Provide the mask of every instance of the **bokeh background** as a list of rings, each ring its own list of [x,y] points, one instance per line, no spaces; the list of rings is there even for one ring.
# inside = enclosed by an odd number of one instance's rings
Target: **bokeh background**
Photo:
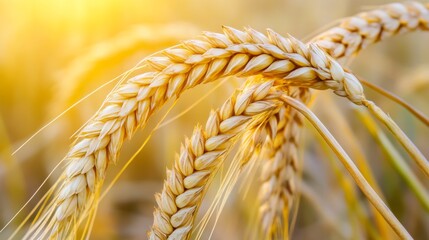
[[[176,1],[170,0],[92,0],[38,0],[0,0],[0,228],[4,225],[29,198],[67,152],[73,134],[98,108],[113,85],[107,85],[53,123],[12,157],[12,152],[40,128],[74,103],[98,87],[131,68],[147,55],[197,35],[202,31],[221,31],[221,26],[226,25],[238,28],[249,26],[261,31],[269,27],[282,34],[289,33],[302,40],[308,40],[321,29],[336,20],[390,1],[321,0],[308,1],[290,0],[219,0],[211,1],[189,0]],[[125,172],[102,203],[96,219],[92,239],[143,239],[151,224],[154,205],[154,193],[161,190],[166,165],[170,167],[185,135],[190,135],[195,124],[204,123],[210,108],[218,107],[243,80],[237,79],[225,84],[182,117],[156,132],[149,143]],[[303,151],[303,190],[293,233],[293,239],[359,239],[373,238],[369,232],[378,230],[374,227],[374,218],[365,200],[335,157],[322,143],[312,127],[307,125]],[[319,93],[312,107],[354,157],[357,151],[348,140],[329,104],[337,103],[340,115],[349,123],[363,153],[391,209],[418,240],[429,236],[429,211],[418,200],[388,160],[387,156],[359,120],[354,107],[329,93]],[[350,65],[354,72],[401,96],[429,116],[427,97],[429,93],[429,35],[425,33],[413,33],[394,38],[367,49]],[[256,214],[257,177],[250,183],[240,183],[232,195],[217,224],[212,239],[238,239],[251,238]],[[368,89],[368,96],[373,99],[394,118],[428,157],[428,129],[404,110]],[[125,162],[141,145],[150,131],[144,129],[130,142],[126,143],[117,167],[112,167],[107,179],[112,179]],[[169,119],[182,112],[197,99],[217,84],[199,87],[186,93],[166,118]],[[38,194],[4,233],[10,233],[27,214],[43,194]],[[413,164],[409,164],[428,190],[428,182]],[[45,192],[59,174],[60,167],[40,192]],[[165,111],[160,111],[149,124],[147,129],[153,127]],[[202,211],[208,206],[217,189],[209,192]],[[243,198],[242,184],[251,184],[249,193]],[[356,201],[349,200],[351,191]]]

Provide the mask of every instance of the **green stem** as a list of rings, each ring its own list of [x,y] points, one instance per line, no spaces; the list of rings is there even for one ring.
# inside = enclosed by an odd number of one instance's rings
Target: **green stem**
[[[429,212],[429,194],[413,172],[407,164],[407,163],[388,138],[379,128],[369,114],[362,111],[358,111],[358,114],[362,121],[368,129],[369,131],[387,155],[390,162],[403,178],[424,208]]]

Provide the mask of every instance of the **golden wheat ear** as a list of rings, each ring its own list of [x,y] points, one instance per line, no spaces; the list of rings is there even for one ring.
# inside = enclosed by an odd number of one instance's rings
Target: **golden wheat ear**
[[[366,180],[354,163],[341,146],[335,139],[328,130],[312,111],[300,102],[286,95],[282,95],[281,98],[287,104],[291,106],[304,115],[322,136],[335,153],[354,179],[362,191],[368,199],[377,209],[383,216],[396,233],[403,239],[413,239],[411,236],[399,221]]]
[[[369,45],[391,36],[395,36],[399,33],[410,32],[418,30],[428,30],[426,17],[428,10],[428,6],[417,2],[407,2],[405,3],[395,3],[381,6],[376,9],[366,12],[360,13],[354,16],[337,21],[334,26],[317,36],[309,42],[314,43],[335,58],[349,58],[356,55],[363,49]],[[289,204],[278,204],[277,210],[271,206],[268,210],[274,210],[279,213],[284,211],[282,209]],[[270,226],[262,221],[262,231],[266,233],[268,228],[274,228],[274,226]],[[261,188],[261,193],[272,192],[272,188],[267,188],[271,191],[266,191],[266,182],[265,180]],[[420,115],[412,108],[408,107],[412,113],[424,121],[425,118]],[[267,215],[271,212],[264,208],[262,212],[261,216]],[[266,168],[273,162],[268,157]],[[271,217],[264,217],[270,222],[274,223]],[[275,185],[275,182],[271,181],[271,186]],[[309,91],[304,87],[302,91]],[[292,121],[286,125],[293,125]],[[299,132],[299,128],[295,132]],[[278,182],[282,181],[278,178]],[[261,208],[265,207],[262,204]]]
[[[300,130],[303,122],[302,115],[289,106],[286,105],[281,107],[279,112],[272,116],[266,124],[265,129],[266,140],[263,149],[265,154],[260,156],[261,163],[262,162],[260,179],[261,185],[258,196],[260,205],[258,211],[260,224],[259,228],[260,234],[264,239],[282,239],[287,238],[290,233],[289,228],[289,211],[292,207],[294,198],[297,196],[296,183],[299,179],[300,163],[298,153],[300,146]],[[309,89],[293,88],[294,87],[284,88],[278,89],[294,98],[300,99],[301,101],[308,102],[309,94]],[[260,135],[257,131],[254,135]]]
[[[267,36],[252,29],[241,31],[232,28],[224,27],[224,34],[205,33],[203,40],[192,40],[157,54],[162,56],[146,59],[144,64],[151,68],[153,72],[146,72],[118,85],[106,99],[103,105],[97,113],[81,130],[66,157],[68,165],[64,173],[65,183],[59,190],[57,202],[51,207],[55,208],[55,232],[74,235],[69,226],[74,224],[71,220],[82,214],[85,209],[89,209],[92,203],[88,201],[95,192],[97,183],[103,181],[109,165],[117,161],[123,143],[127,138],[131,138],[139,127],[144,126],[152,114],[168,100],[197,85],[213,81],[219,78],[234,75],[252,76],[259,75],[269,76],[294,85],[324,89],[328,88],[343,96],[345,95],[343,83],[350,74],[344,72],[339,64],[330,58],[321,50],[315,46],[308,47],[301,42],[291,37],[285,38],[269,29]]]
[[[422,4],[424,3],[410,1],[410,2],[387,4],[366,12],[363,12],[349,18],[344,19],[338,26],[334,27],[315,37],[311,42],[315,42],[331,56],[335,58],[349,57],[356,54],[361,50],[369,45],[393,36],[407,32],[413,32],[418,30],[423,31],[429,31],[429,25],[428,16],[429,8],[429,4]]]
[[[218,111],[212,111],[204,129],[200,126],[196,127],[191,138],[186,140],[181,149],[179,157],[175,159],[173,168],[167,171],[167,179],[164,184],[162,193],[156,195],[157,208],[154,213],[154,223],[149,235],[149,239],[187,239],[193,226],[194,219],[202,200],[211,180],[221,165],[224,157],[238,136],[242,133],[246,126],[257,124],[264,121],[282,104],[270,90],[271,84],[261,84],[241,91],[237,91]]]

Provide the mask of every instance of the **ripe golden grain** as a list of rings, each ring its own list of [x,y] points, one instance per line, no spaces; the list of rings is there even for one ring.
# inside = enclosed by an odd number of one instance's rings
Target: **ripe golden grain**
[[[144,126],[150,116],[168,100],[174,96],[178,97],[186,89],[230,75],[245,76],[261,75],[275,80],[274,85],[285,85],[318,89],[331,89],[336,94],[347,98],[355,104],[373,107],[364,97],[362,87],[355,76],[341,67],[332,57],[324,53],[323,49],[334,57],[350,56],[368,44],[406,30],[428,29],[428,6],[417,3],[389,5],[382,9],[363,14],[361,18],[367,18],[367,23],[358,17],[351,18],[340,26],[318,37],[315,44],[306,45],[290,36],[285,38],[269,29],[266,36],[252,29],[241,31],[227,27],[223,28],[224,34],[206,32],[202,38],[185,42],[180,45],[161,52],[143,62],[150,70],[127,81],[116,88],[107,98],[102,108],[80,132],[78,138],[66,157],[67,169],[63,175],[64,181],[48,212],[53,213],[44,217],[43,224],[39,224],[29,230],[29,234],[37,233],[35,237],[69,237],[75,233],[71,225],[82,217],[82,213],[89,210],[94,202],[89,201],[102,184],[108,164],[116,162],[124,139],[132,137],[138,127]],[[243,116],[259,114],[262,109],[270,109],[272,103],[260,101],[250,105],[252,94],[236,99],[233,106],[227,104],[227,109],[220,109],[218,118],[213,119],[215,129],[207,129],[204,134],[201,128],[196,129],[195,136],[183,148],[183,155],[176,162],[175,168],[183,175],[168,174],[175,179],[192,174],[198,168],[203,171],[215,157],[191,161],[193,155],[224,148],[226,143],[233,138],[232,132],[204,140],[205,134],[226,131],[250,120]],[[161,211],[155,214],[156,222],[152,236],[162,238],[171,233],[172,238],[186,237],[190,230],[189,226],[197,209],[199,198],[193,197],[204,192],[202,187],[187,189],[179,195],[173,196],[183,188],[177,185],[172,191],[167,184],[162,194],[156,198]],[[204,180],[212,172],[203,172],[182,182],[189,187]],[[216,127],[216,120],[226,120],[233,115],[239,118],[231,119],[221,127]],[[53,230],[49,232],[40,230],[47,226]],[[173,219],[171,214],[181,211]]]

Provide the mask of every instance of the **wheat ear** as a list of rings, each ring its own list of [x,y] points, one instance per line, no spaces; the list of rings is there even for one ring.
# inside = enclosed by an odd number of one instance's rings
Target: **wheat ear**
[[[132,137],[138,127],[143,126],[154,111],[159,108],[169,99],[196,85],[212,81],[218,78],[230,75],[237,75],[248,76],[260,74],[279,79],[280,83],[324,89],[329,88],[339,95],[348,97],[353,102],[360,102],[347,92],[358,80],[351,74],[343,71],[340,65],[327,56],[315,45],[308,47],[292,37],[284,38],[270,29],[267,36],[252,29],[248,29],[244,32],[224,26],[225,34],[205,33],[203,40],[188,41],[181,45],[163,52],[164,57],[149,58],[144,62],[152,66],[152,71],[139,75],[118,86],[107,98],[101,109],[78,134],[78,138],[71,148],[66,157],[67,167],[64,173],[65,179],[56,196],[51,208],[55,208],[46,223],[35,227],[40,228],[47,227],[53,229],[51,236],[65,236],[76,233],[69,227],[75,221],[80,222],[81,213],[85,209],[90,209],[95,202],[89,201],[97,190],[96,185],[101,187],[108,165],[116,162],[124,139]],[[35,232],[34,227],[29,230]]]
[[[202,200],[201,194],[207,186],[190,189],[183,185],[185,181],[180,178],[177,181],[177,175],[186,177],[196,171],[193,167],[199,156],[205,153],[204,148],[199,149],[198,155],[195,144],[203,145],[204,141],[190,140],[195,143],[193,148],[189,142],[183,149],[184,154],[182,153],[180,158],[176,159],[174,170],[182,172],[175,174],[170,173],[168,178],[175,181],[171,183],[167,180],[161,195],[157,195],[157,200],[159,208],[154,212],[155,220],[154,225],[150,234],[152,239],[184,239],[188,238],[188,234],[192,227],[192,223],[198,206]],[[339,64],[334,61],[328,56],[314,45],[310,44],[309,46],[302,45],[295,39],[289,39],[293,42],[304,52],[308,51],[314,62],[317,62],[319,66],[324,66],[323,68],[326,72],[326,76],[331,75],[330,79],[338,79],[331,82],[336,84],[330,86],[339,87],[334,92],[341,96],[346,97],[356,104],[361,104],[365,99],[363,93],[363,89],[358,80],[350,73],[346,73]],[[211,175],[217,169],[210,169],[204,175]],[[186,204],[182,203],[182,198],[186,199]],[[182,190],[179,192],[172,192],[178,189]],[[199,131],[198,135],[205,136]],[[241,106],[244,100],[239,102]],[[188,193],[183,197],[184,193]],[[202,136],[197,139],[202,139]],[[186,210],[181,209],[186,207]],[[177,217],[180,221],[176,220]],[[207,161],[212,162],[213,160]],[[189,202],[191,203],[188,207]]]
[[[395,3],[382,6],[374,10],[362,13],[344,20],[337,26],[315,37],[312,41],[332,56],[336,58],[350,57],[359,53],[359,51],[371,44],[400,33],[429,29],[429,4],[424,5],[417,2],[408,2],[404,3]],[[263,233],[266,236],[275,229],[287,228],[287,226],[281,227],[277,225],[282,221],[275,219],[284,219],[285,213],[290,206],[291,200],[291,196],[283,201],[273,200],[271,199],[279,199],[282,192],[290,192],[287,189],[282,191],[274,191],[273,186],[281,186],[283,180],[278,178],[278,172],[286,172],[286,169],[293,169],[287,164],[283,163],[278,165],[284,168],[272,172],[272,176],[266,176],[263,173],[261,195],[262,200],[260,209],[261,217],[261,225]],[[292,148],[298,145],[291,143],[295,146],[269,150],[275,155],[287,155],[287,152],[282,153],[282,150]],[[283,137],[276,136],[283,133],[280,128],[278,133],[274,135],[272,139],[282,139],[295,138],[289,134]],[[291,114],[288,110],[284,116],[278,116],[277,119],[287,117]],[[298,124],[294,121],[290,121],[285,124],[293,125]],[[267,165],[273,164],[270,157]],[[268,201],[273,201],[268,207],[267,203]],[[281,233],[274,231],[277,237]],[[303,88],[301,90],[306,92],[308,89]],[[299,129],[294,132],[299,135]],[[425,162],[420,161],[420,166]],[[283,161],[288,162],[286,157]],[[288,171],[289,175],[294,172]],[[304,96],[307,94],[300,94]]]
[[[249,118],[244,121],[242,116],[236,116],[240,113],[246,113],[246,106],[254,106],[255,93],[265,92],[261,96],[266,94],[272,82],[264,82],[248,90],[235,95],[223,105],[220,111],[213,112],[210,116],[204,132],[201,127],[197,127],[192,137],[182,146],[180,157],[176,158],[173,169],[167,172],[167,176],[162,193],[156,195],[158,206],[154,214],[155,219],[149,239],[187,239],[192,228],[194,218],[205,191],[208,187],[211,178],[220,166],[226,149],[234,142],[232,139],[245,127],[239,122],[247,122]],[[401,237],[411,237],[366,181],[345,153],[336,142],[334,147],[343,162],[365,194]],[[282,99],[309,118],[308,113],[301,109],[303,104],[297,105],[295,100],[287,96],[281,91],[277,91],[277,97],[282,94]],[[354,84],[346,88],[352,96],[348,98],[365,100],[360,88]],[[270,112],[263,117],[267,122],[275,112]],[[332,144],[332,138],[327,131],[322,132],[329,135],[328,140]],[[276,94],[268,94],[271,100]],[[222,126],[229,126],[223,131]],[[232,129],[233,133],[228,132]]]
[[[262,184],[259,193],[260,202],[259,215],[261,225],[261,229],[264,239],[282,239],[287,232],[288,226],[289,209],[291,208],[296,190],[295,182],[296,174],[300,165],[298,155],[300,132],[303,120],[303,116],[296,111],[288,106],[284,106],[284,110],[274,115],[266,125],[270,133],[267,138],[267,143],[263,145],[266,153],[268,150],[268,155],[264,155],[261,177]],[[288,95],[296,99],[307,102],[310,91],[296,88],[292,88]]]
[[[157,207],[154,213],[154,222],[149,239],[186,239],[193,225],[193,221],[204,194],[212,177],[216,173],[229,149],[244,128],[257,125],[270,116],[273,111],[277,111],[280,104],[272,90],[270,91],[273,81],[235,92],[231,98],[227,100],[219,110],[212,111],[207,122],[204,130],[197,126],[191,138],[186,140],[178,158],[176,158],[173,169],[167,171],[167,179],[164,184],[162,193],[156,195]]]
[[[421,30],[425,31],[429,30],[429,4],[425,4],[418,2],[407,2],[403,3],[395,3],[384,5],[377,9],[370,11],[361,13],[355,16],[342,21],[340,25],[329,30],[317,36],[312,41],[317,43],[320,47],[327,51],[332,57],[339,58],[353,55],[370,44],[377,42],[384,39],[401,33],[410,32],[417,30]]]

